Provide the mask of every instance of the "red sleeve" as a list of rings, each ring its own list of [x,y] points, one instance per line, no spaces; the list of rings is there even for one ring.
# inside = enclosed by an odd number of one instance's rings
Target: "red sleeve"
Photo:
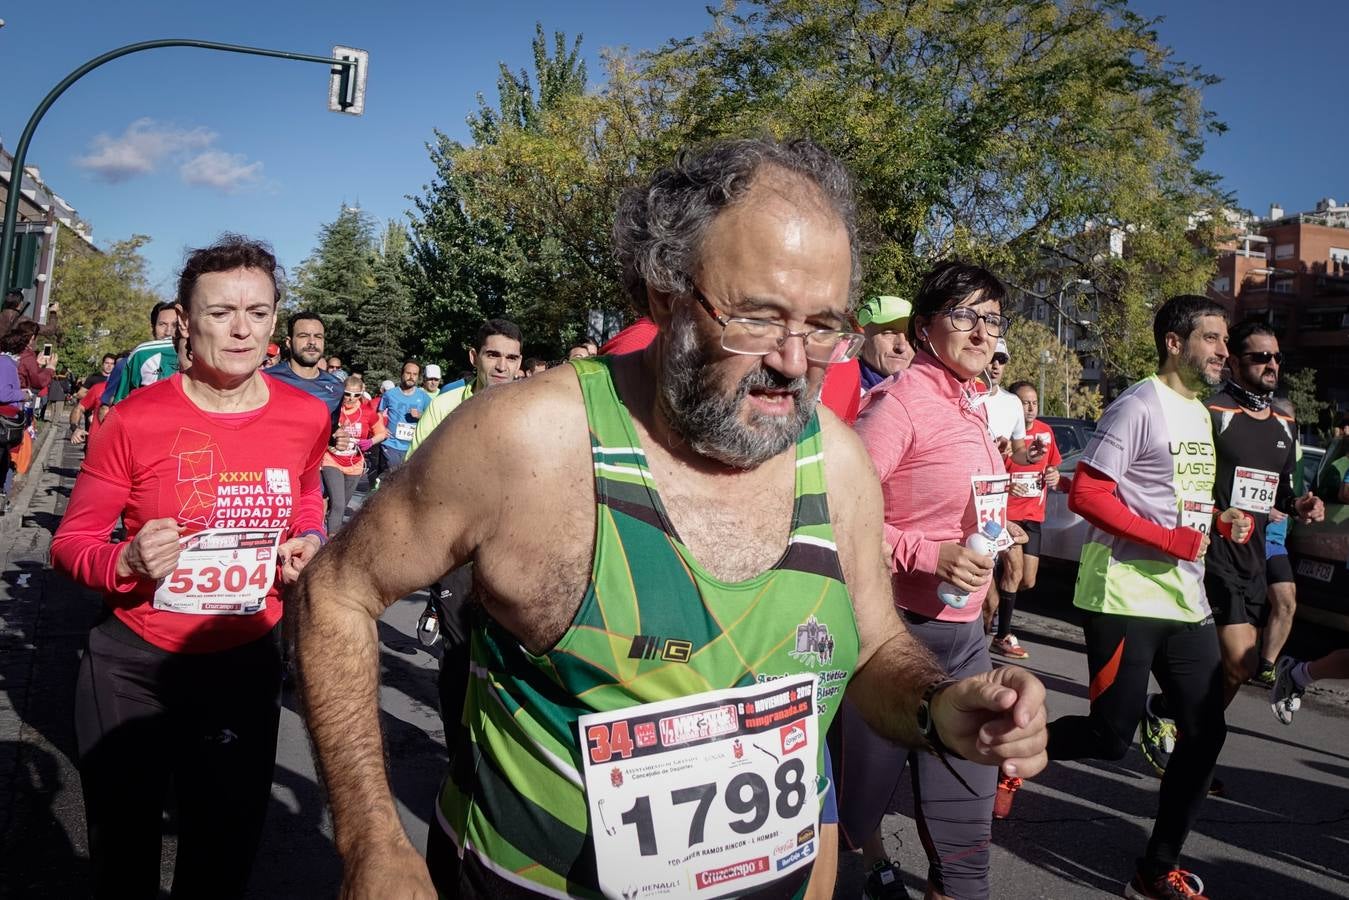
[[[1136,542],[1184,560],[1195,561],[1198,557],[1203,535],[1200,531],[1184,527],[1169,529],[1141,517],[1129,510],[1119,499],[1115,492],[1116,482],[1083,462],[1078,464],[1068,499],[1069,508],[1090,523],[1112,535]]]
[[[621,355],[645,349],[654,339],[658,331],[656,324],[648,317],[643,317],[614,336],[599,349],[599,355]]]
[[[860,402],[860,367],[855,359],[848,362],[832,365],[827,368],[822,388],[821,402],[847,424],[853,424],[857,419]]]
[[[53,370],[39,366],[35,355],[26,352],[20,358],[19,364],[20,376],[20,384],[29,388],[36,392],[44,390],[48,385],[54,373]]]
[[[325,409],[318,435],[300,478],[300,495],[291,523],[289,537],[294,537],[308,531],[317,531],[326,535],[324,508],[321,484],[320,467],[329,443],[328,422]]]
[[[127,543],[110,543],[109,538],[130,497],[133,465],[128,437],[119,417],[113,413],[104,422],[98,441],[89,446],[85,463],[75,484],[64,516],[51,542],[52,565],[80,583],[108,594],[130,592],[137,584],[136,577],[120,578],[116,572],[117,562]]]

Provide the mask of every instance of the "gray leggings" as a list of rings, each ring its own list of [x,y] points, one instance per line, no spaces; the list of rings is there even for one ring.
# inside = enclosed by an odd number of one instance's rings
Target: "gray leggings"
[[[829,737],[839,806],[840,838],[846,848],[858,848],[879,827],[906,764],[910,769],[917,829],[929,861],[928,881],[941,893],[962,900],[988,899],[992,807],[997,785],[998,768],[949,757],[950,764],[971,787],[971,794],[932,753],[901,748],[874,733],[846,697]],[[936,655],[936,661],[955,679],[991,670],[987,640],[980,618],[964,624],[925,619],[904,613],[909,630]]]
[[[346,475],[333,466],[323,466],[320,471],[322,482],[329,501],[326,525],[328,536],[333,535],[341,527],[345,513],[360,477],[359,475]]]

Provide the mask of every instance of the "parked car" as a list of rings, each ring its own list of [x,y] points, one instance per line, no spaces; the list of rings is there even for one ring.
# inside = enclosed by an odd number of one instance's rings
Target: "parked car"
[[[1343,631],[1349,631],[1349,504],[1326,501],[1324,522],[1305,524],[1294,521],[1289,529],[1288,547],[1298,587],[1298,614],[1300,618]],[[1309,489],[1315,486],[1324,467],[1347,451],[1344,439],[1340,439],[1324,450],[1320,448],[1303,448],[1303,482]]]
[[[1084,419],[1052,416],[1043,416],[1039,419],[1052,429],[1060,454],[1066,458],[1073,454],[1081,454],[1085,449],[1092,432],[1096,429],[1095,423]]]

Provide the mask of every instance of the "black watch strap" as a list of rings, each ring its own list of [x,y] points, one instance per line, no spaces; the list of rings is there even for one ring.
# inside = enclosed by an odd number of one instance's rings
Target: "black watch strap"
[[[924,690],[919,703],[917,714],[918,730],[926,745],[926,749],[938,758],[951,775],[972,795],[978,794],[951,764],[950,758],[965,759],[959,753],[945,745],[935,725],[935,719],[932,713],[932,704],[937,694],[956,683],[956,679],[946,678],[932,683]]]

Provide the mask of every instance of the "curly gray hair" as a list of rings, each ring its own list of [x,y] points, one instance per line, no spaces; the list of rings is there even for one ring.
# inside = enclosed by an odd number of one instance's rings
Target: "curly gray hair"
[[[692,273],[697,270],[705,235],[712,221],[723,210],[742,200],[764,166],[776,166],[813,184],[847,229],[851,253],[849,304],[855,298],[861,274],[853,183],[843,163],[812,140],[741,139],[715,142],[693,151],[681,151],[672,165],[655,173],[648,183],[625,190],[619,200],[613,228],[614,249],[621,266],[624,288],[638,309],[647,310],[647,288],[677,296],[689,295],[693,288]]]

